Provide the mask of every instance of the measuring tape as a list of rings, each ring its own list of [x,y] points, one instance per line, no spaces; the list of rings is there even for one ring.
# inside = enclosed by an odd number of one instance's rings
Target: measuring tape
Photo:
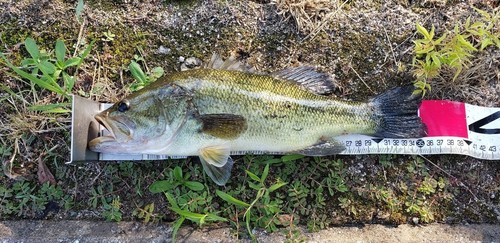
[[[368,136],[356,135],[348,135],[339,137],[339,140],[346,146],[346,150],[341,153],[347,155],[370,154],[418,154],[422,155],[439,154],[457,154],[466,155],[481,159],[494,160],[500,160],[500,108],[491,108],[472,105],[460,102],[437,100],[424,100],[419,110],[419,115],[428,128],[428,136],[416,139],[400,139],[376,138]]]
[[[443,154],[457,154],[466,155],[481,159],[492,160],[500,160],[500,108],[493,108],[477,106],[459,102],[439,100],[424,100],[419,110],[419,115],[428,128],[428,137],[408,139],[379,138],[353,134],[336,137],[338,141],[344,144],[346,148],[341,154],[346,155],[377,154],[416,154],[420,155]],[[98,160],[158,160],[170,158],[186,158],[163,155],[135,155],[105,154],[101,153]],[[232,155],[257,154],[265,154],[260,151],[234,151]],[[112,104],[102,104],[101,111],[109,106]]]

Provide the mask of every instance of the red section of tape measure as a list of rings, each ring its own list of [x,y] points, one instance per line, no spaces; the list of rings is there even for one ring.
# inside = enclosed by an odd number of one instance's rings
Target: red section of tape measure
[[[424,124],[426,124],[428,131],[428,136],[453,136],[465,138],[468,138],[467,122],[466,119],[465,104],[461,102],[448,101],[442,100],[424,100],[421,105],[419,110],[419,114]]]

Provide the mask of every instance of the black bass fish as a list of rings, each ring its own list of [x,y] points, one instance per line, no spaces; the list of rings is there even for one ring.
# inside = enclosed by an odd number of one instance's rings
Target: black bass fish
[[[218,55],[214,55],[207,68],[190,70],[171,74],[132,94],[95,116],[96,120],[108,129],[111,135],[96,138],[89,142],[89,149],[98,152],[128,154],[152,154],[176,156],[199,156],[205,172],[219,185],[224,185],[229,178],[233,164],[230,153],[236,151],[253,151],[279,153],[294,153],[312,156],[321,156],[337,154],[346,149],[341,143],[335,140],[336,136],[353,133],[389,138],[412,138],[423,137],[427,130],[417,114],[422,96],[413,94],[413,86],[392,89],[366,102],[359,102],[339,100],[323,94],[330,92],[333,86],[327,75],[319,73],[308,67],[292,68],[266,75],[245,71],[244,66],[233,58],[223,62]]]

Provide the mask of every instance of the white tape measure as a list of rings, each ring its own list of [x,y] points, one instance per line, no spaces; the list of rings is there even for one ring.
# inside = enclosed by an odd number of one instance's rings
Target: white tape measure
[[[423,138],[405,139],[379,138],[361,135],[346,135],[335,138],[345,145],[346,149],[340,154],[349,155],[374,154],[418,154],[422,155],[441,154],[457,154],[466,155],[481,159],[494,160],[500,160],[500,108],[481,107],[459,102],[439,100],[427,100],[422,102],[419,112],[419,115],[428,128],[428,136]],[[158,160],[170,158],[184,158],[159,155],[133,155],[99,154],[99,160]],[[255,151],[234,151],[232,155],[255,154],[263,154],[263,152]],[[111,104],[102,104],[101,110],[107,108]]]

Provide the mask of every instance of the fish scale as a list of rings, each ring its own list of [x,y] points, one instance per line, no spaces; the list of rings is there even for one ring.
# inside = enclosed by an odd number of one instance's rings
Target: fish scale
[[[322,134],[313,139],[316,143],[319,137],[343,133],[347,131],[357,133],[375,133],[376,122],[370,120],[372,115],[365,103],[346,101],[338,101],[329,97],[316,95],[294,84],[267,76],[242,73],[233,74],[235,72],[220,70],[192,70],[174,78],[179,85],[189,90],[194,90],[194,103],[199,113],[204,114],[220,113],[237,114],[241,115],[248,119],[249,127],[247,132],[241,135],[256,138],[271,137],[281,141],[291,143],[295,142],[294,149],[307,146],[301,138],[315,134]]]

